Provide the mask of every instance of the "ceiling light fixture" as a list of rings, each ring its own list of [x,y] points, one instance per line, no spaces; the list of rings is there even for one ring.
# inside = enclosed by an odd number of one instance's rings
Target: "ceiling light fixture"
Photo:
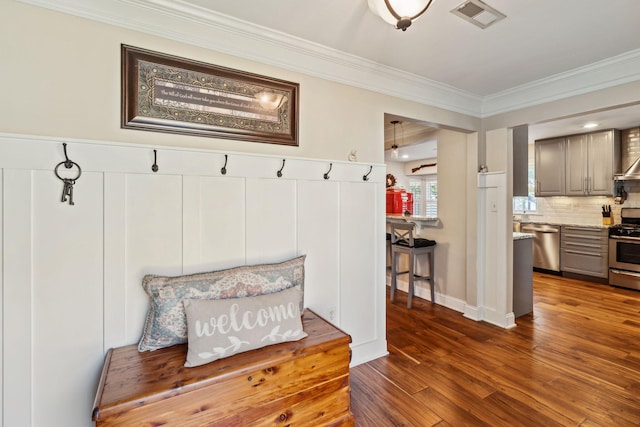
[[[419,17],[427,10],[432,2],[432,0],[368,0],[368,5],[371,10],[385,21],[395,26],[395,28],[404,31]]]
[[[588,123],[586,123],[582,128],[589,129],[593,128],[598,127],[598,123],[592,122]]]
[[[394,120],[389,123],[393,124],[394,134],[392,149],[391,154],[392,158],[397,159],[399,154],[398,150],[398,146],[396,143],[396,125],[401,122],[397,120]]]

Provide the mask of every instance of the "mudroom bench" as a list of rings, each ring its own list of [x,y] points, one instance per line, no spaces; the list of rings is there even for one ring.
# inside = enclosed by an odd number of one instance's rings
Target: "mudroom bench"
[[[138,352],[136,345],[111,349],[107,352],[94,404],[93,417],[97,427],[114,426],[342,426],[354,426],[354,418],[350,411],[350,384],[349,380],[350,336],[307,309],[303,314],[303,327],[308,336],[302,340],[278,344],[236,355],[193,368],[184,367],[187,345],[179,345],[150,352]]]

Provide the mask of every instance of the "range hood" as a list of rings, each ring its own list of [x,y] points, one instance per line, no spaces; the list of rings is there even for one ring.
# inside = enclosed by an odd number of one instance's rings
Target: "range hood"
[[[640,158],[637,158],[632,164],[623,174],[618,174],[614,175],[614,180],[640,180]]]

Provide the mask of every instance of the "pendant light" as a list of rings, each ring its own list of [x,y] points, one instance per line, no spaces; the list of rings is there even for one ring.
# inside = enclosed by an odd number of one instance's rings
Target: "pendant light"
[[[413,21],[422,15],[429,7],[433,0],[368,0],[368,6],[374,13],[390,24],[395,26],[395,28],[404,31],[411,25]]]
[[[396,125],[401,122],[397,120],[394,120],[389,123],[393,124],[394,135],[393,142],[394,140],[392,147],[391,156],[394,160],[398,158],[398,146],[396,143]]]

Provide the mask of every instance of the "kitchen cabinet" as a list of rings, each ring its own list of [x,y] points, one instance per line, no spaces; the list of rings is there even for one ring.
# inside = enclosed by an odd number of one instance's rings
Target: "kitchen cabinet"
[[[567,226],[563,225],[561,229],[561,271],[602,278],[608,278],[608,232],[607,228]]]
[[[611,130],[587,134],[570,136],[566,138],[565,185],[566,195],[613,195],[613,187],[614,161],[618,160],[616,154],[615,145],[617,141],[615,132]]]
[[[535,141],[536,196],[580,196],[613,195],[614,187],[613,175],[617,168],[619,161],[619,133],[616,129],[592,133],[567,136],[544,140]]]
[[[535,142],[535,175],[536,179],[535,196],[560,196],[565,194],[565,137],[538,141]]]

